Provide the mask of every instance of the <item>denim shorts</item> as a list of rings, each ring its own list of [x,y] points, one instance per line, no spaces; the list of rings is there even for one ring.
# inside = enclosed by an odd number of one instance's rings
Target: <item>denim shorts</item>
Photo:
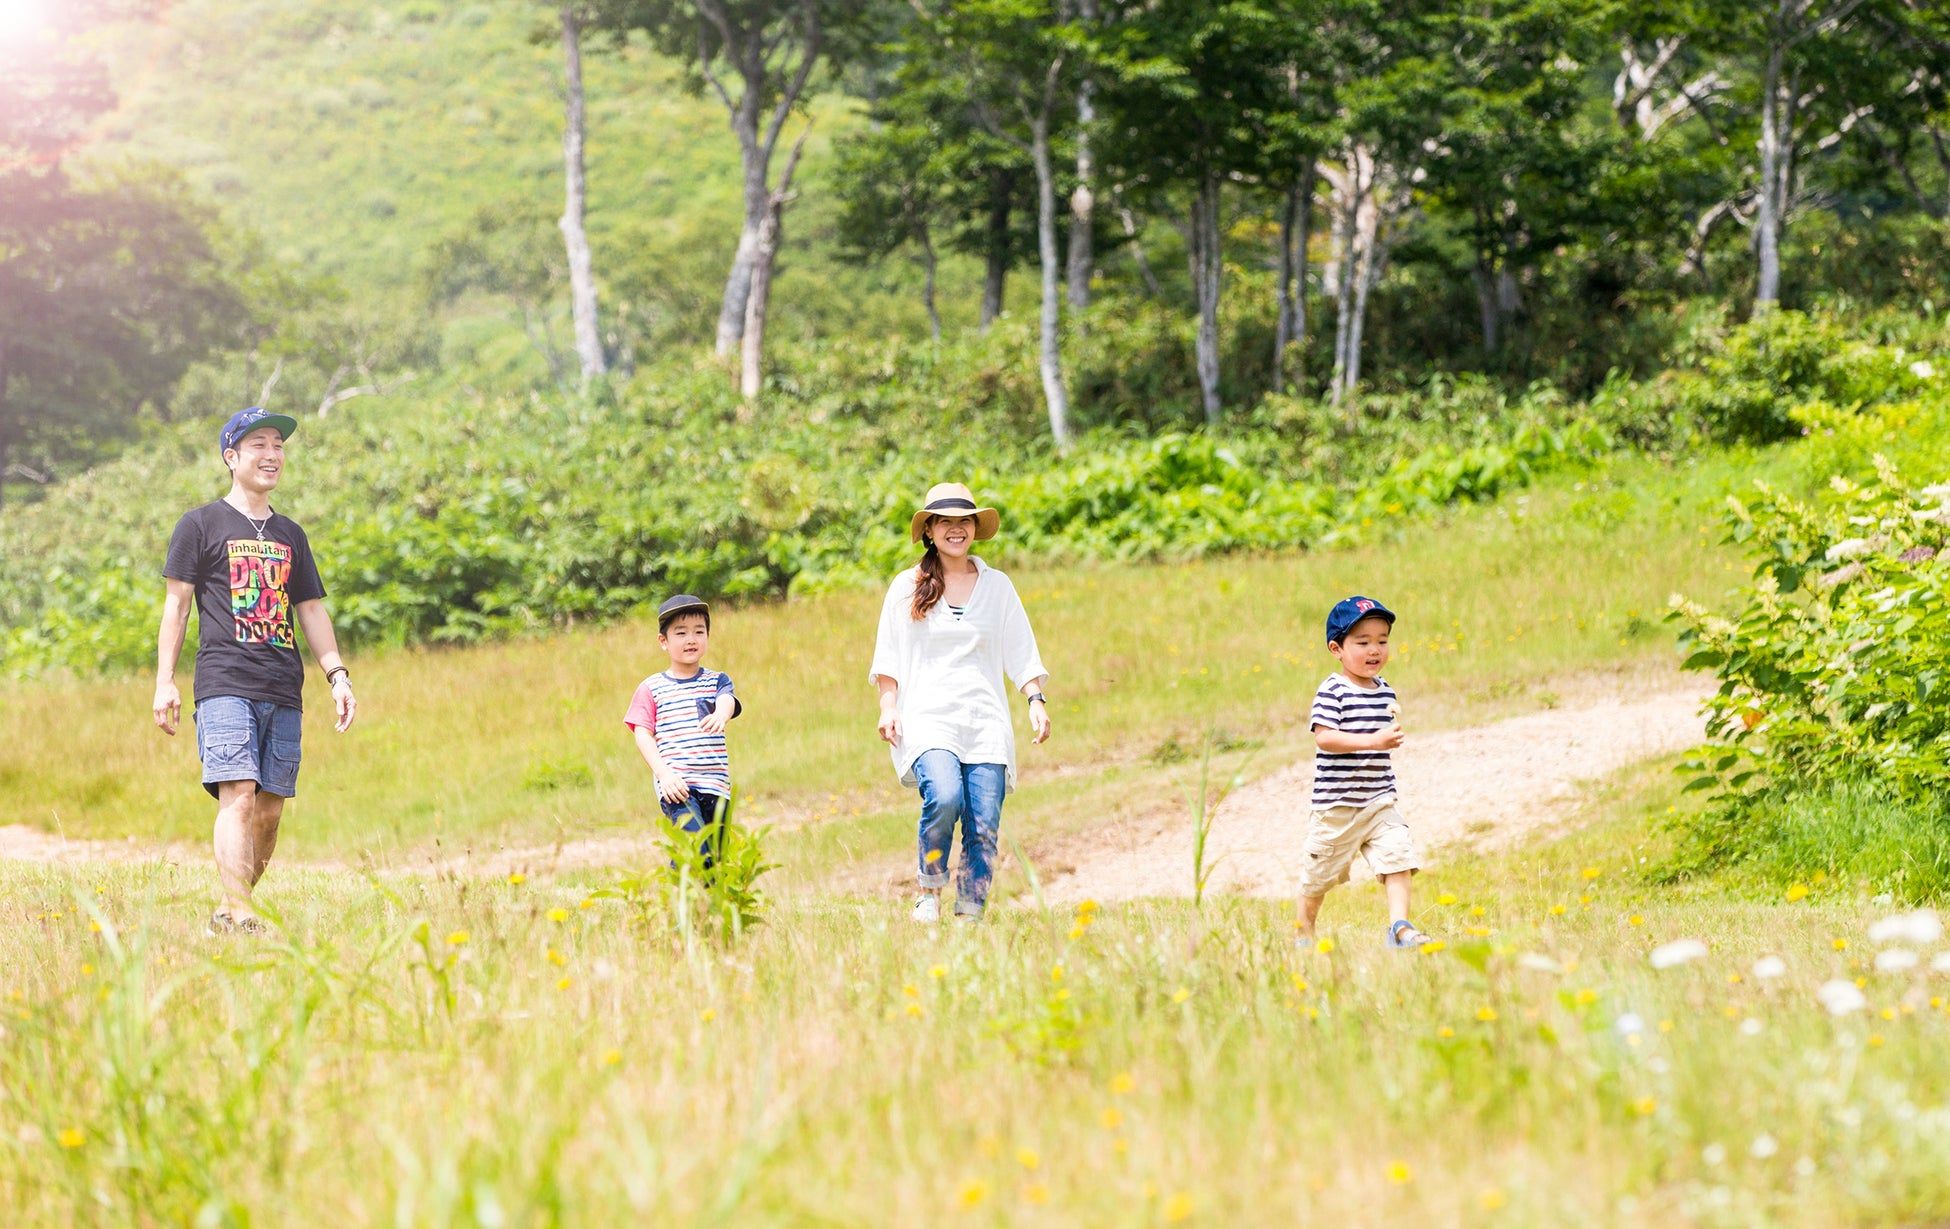
[[[301,710],[268,702],[229,696],[218,696],[198,701],[194,710],[199,755],[203,766],[203,785],[213,798],[217,796],[219,783],[252,780],[262,792],[293,798],[301,757]]]

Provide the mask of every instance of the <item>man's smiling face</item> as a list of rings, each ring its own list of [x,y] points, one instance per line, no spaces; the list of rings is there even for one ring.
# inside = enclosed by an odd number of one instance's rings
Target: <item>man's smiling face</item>
[[[226,451],[225,458],[239,485],[250,491],[267,493],[275,488],[280,480],[284,458],[284,437],[277,428],[267,426],[251,431],[238,441],[235,447]]]

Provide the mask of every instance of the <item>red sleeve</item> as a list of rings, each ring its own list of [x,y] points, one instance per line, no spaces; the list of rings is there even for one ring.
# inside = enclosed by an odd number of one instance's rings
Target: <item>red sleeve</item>
[[[656,701],[651,684],[647,680],[637,688],[625,717],[625,724],[632,728],[654,729],[656,717]]]

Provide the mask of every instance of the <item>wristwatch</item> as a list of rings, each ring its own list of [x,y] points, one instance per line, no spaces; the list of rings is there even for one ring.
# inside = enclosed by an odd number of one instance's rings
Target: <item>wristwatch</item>
[[[1040,701],[1048,704],[1048,698],[1046,693],[1040,691],[1025,698],[1027,703],[1034,703]]]
[[[349,669],[343,666],[339,666],[327,672],[327,680],[328,686],[336,685],[336,680],[334,676],[342,677],[349,685]]]

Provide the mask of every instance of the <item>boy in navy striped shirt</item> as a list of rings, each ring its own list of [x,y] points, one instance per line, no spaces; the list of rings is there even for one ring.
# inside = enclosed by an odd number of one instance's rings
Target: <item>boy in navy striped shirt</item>
[[[1317,745],[1310,821],[1302,871],[1299,927],[1304,940],[1311,941],[1326,891],[1348,880],[1352,860],[1358,852],[1384,886],[1391,915],[1388,940],[1395,949],[1417,948],[1431,940],[1408,920],[1411,880],[1421,860],[1404,818],[1396,808],[1396,788],[1390,752],[1404,742],[1396,696],[1380,674],[1389,657],[1389,638],[1396,616],[1376,600],[1357,596],[1338,602],[1326,620],[1328,649],[1341,666],[1320,685],[1314,700],[1310,722]]]
[[[688,831],[704,833],[702,845],[708,865],[716,853],[716,829],[732,796],[725,726],[742,710],[729,676],[700,666],[711,637],[709,605],[687,593],[664,601],[659,610],[659,644],[670,657],[670,668],[644,679],[635,692],[625,719],[646,762],[651,768],[665,815]]]

